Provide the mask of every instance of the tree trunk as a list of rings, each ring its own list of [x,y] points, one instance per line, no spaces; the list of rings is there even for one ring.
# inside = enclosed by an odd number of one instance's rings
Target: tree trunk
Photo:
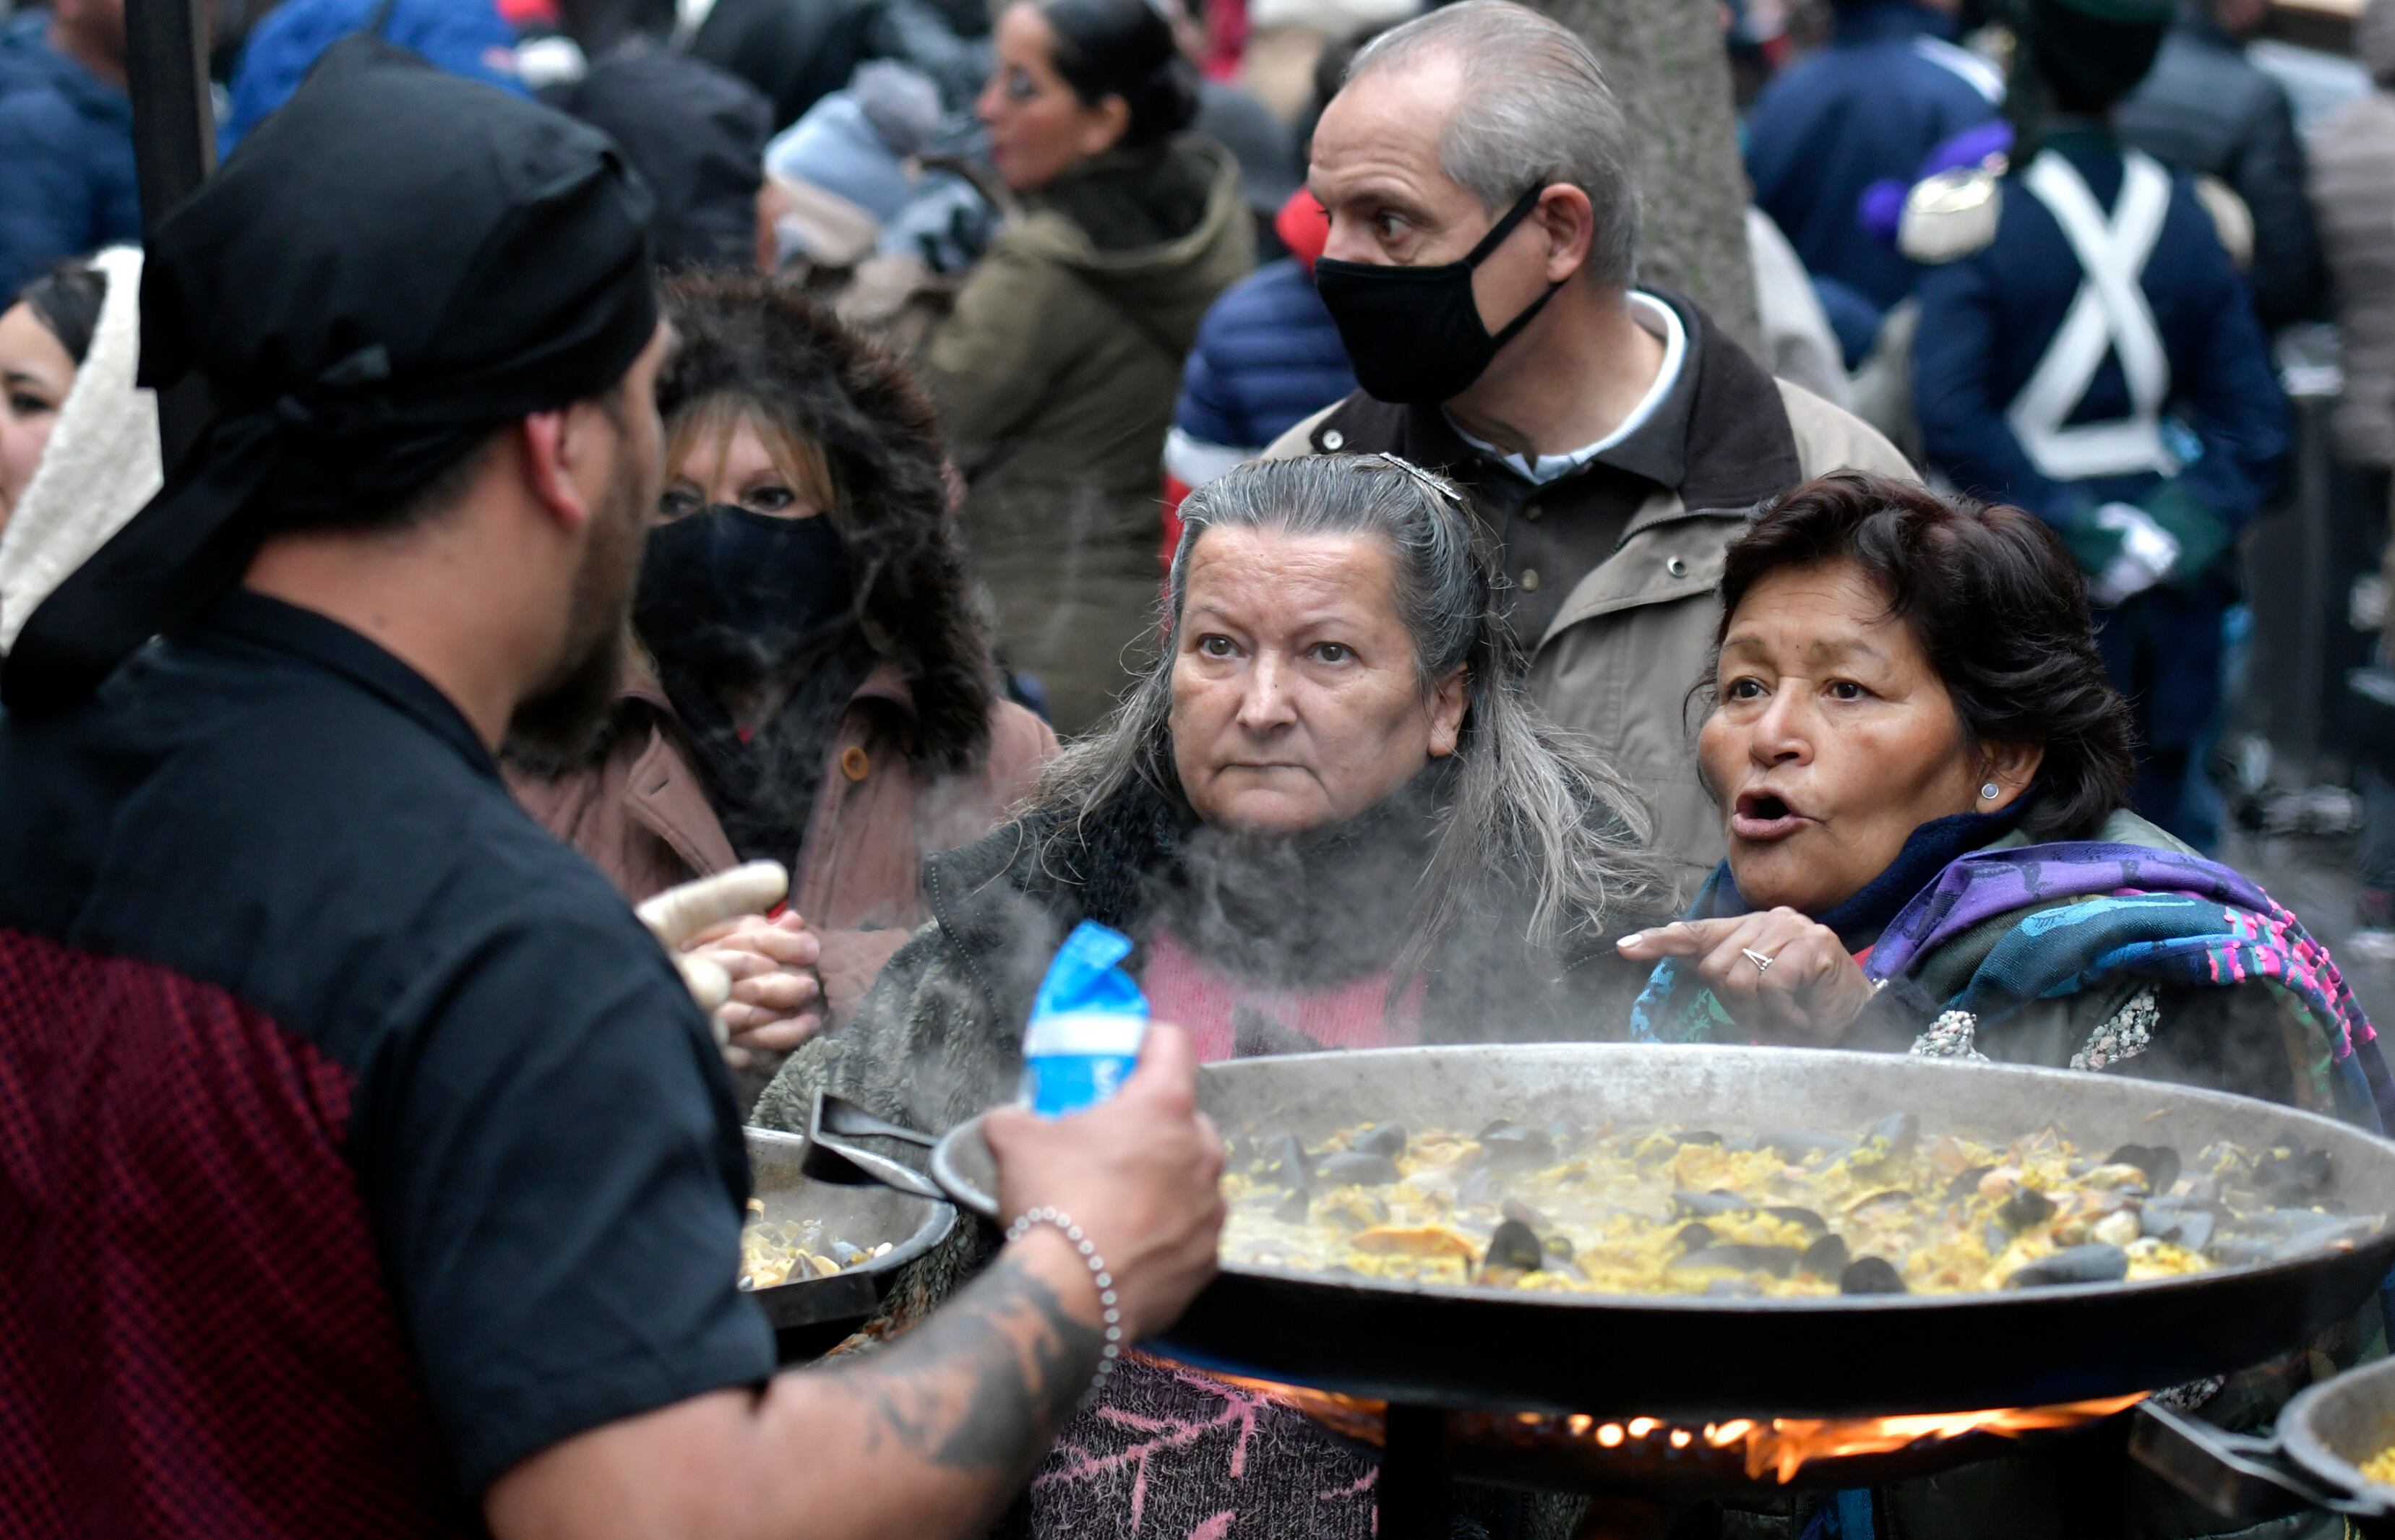
[[[1638,268],[1642,279],[1687,294],[1745,347],[1761,356],[1760,335],[1744,226],[1749,190],[1739,152],[1729,70],[1718,7],[1712,0],[1527,0],[1581,36],[1596,54],[1633,128],[1643,210]]]

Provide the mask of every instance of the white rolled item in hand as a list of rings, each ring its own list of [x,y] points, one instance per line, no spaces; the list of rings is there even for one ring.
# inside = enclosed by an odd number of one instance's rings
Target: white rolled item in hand
[[[729,1029],[721,1016],[721,1010],[729,1001],[733,981],[728,972],[719,964],[705,957],[677,953],[674,960],[690,992],[708,1016],[714,1039],[719,1048],[728,1045]]]
[[[683,953],[680,949],[692,937],[727,921],[766,913],[787,896],[789,885],[787,870],[778,862],[767,860],[749,863],[663,891],[636,907],[637,915],[671,952],[687,988],[708,1016],[718,1047],[728,1044],[729,1029],[720,1015],[731,995],[734,981],[726,969],[709,958]]]
[[[715,925],[745,916],[764,914],[788,896],[788,871],[778,862],[762,859],[663,891],[640,904],[636,910],[641,920],[668,947],[677,949],[693,936]]]

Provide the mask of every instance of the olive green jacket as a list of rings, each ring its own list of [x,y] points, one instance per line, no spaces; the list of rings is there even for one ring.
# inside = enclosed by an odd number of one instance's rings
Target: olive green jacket
[[[1162,227],[1194,217],[1184,232],[1145,245],[1125,229],[1092,232],[1065,207],[1104,202],[1060,188],[1013,219],[973,272],[929,340],[922,365],[968,490],[961,522],[979,573],[995,603],[1001,648],[1011,668],[1039,676],[1049,688],[1052,721],[1067,736],[1090,725],[1122,683],[1121,652],[1144,631],[1156,592],[1162,456],[1186,354],[1207,309],[1253,264],[1253,229],[1231,155],[1210,141],[1184,136],[1145,154],[1103,156],[1077,174],[1084,191],[1110,182],[1132,232],[1148,227],[1139,198],[1152,193]],[[1203,192],[1173,206],[1151,180]]]
[[[1204,139],[1186,139],[1171,147],[1173,154],[1207,177],[1203,213],[1195,228],[1160,243],[1124,249],[1106,247],[1059,208],[1035,206],[1002,231],[957,295],[952,312],[930,339],[926,365],[944,426],[978,498],[992,487],[1086,479],[1113,491],[1145,496],[1152,505],[1159,484],[1161,449],[1178,389],[1183,360],[1212,300],[1253,265],[1253,229],[1240,196],[1237,168],[1226,151]]]

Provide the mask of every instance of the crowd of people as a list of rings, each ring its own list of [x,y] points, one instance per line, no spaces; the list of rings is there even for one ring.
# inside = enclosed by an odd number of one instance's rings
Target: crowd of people
[[[138,206],[123,0],[53,0],[0,33],[0,1531],[11,1534],[1370,1534],[1375,1455],[1286,1401],[1127,1348],[1174,1320],[1212,1271],[1224,1148],[1197,1104],[1198,1065],[1250,1055],[1568,1039],[1834,1047],[2153,1076],[2395,1129],[2395,1078],[2326,949],[2217,847],[2208,770],[2243,596],[2280,575],[2239,537],[2285,494],[2295,431],[2271,339],[2334,316],[2347,343],[2334,445],[2338,527],[2376,563],[2395,459],[2395,0],[2370,0],[2355,41],[2373,80],[2306,146],[2286,91],[2244,54],[2256,0],[2029,0],[1985,17],[1910,0],[1726,13],[1745,128],[1753,286],[1727,315],[1645,276],[1640,136],[1582,37],[1514,0],[298,0],[215,7],[222,166],[178,209]],[[992,1113],[1004,1239],[964,1226],[907,1272],[871,1330],[820,1365],[777,1366],[772,1331],[735,1283],[748,1126],[803,1132],[819,1092],[937,1131],[1015,1096],[1031,1001],[1066,934],[1092,920],[1123,933],[1156,1026],[1119,1095],[1065,1119]],[[1853,1501],[1760,1503],[1716,1524],[1795,1540],[2004,1534],[2018,1512],[2136,1511],[2140,1533],[2213,1533],[2111,1461],[2022,1454]],[[2374,1323],[2179,1400],[2240,1429],[2384,1338]],[[696,925],[643,924],[633,908],[765,862],[787,895]],[[2357,756],[2380,827],[2366,892],[2395,919],[2395,780]],[[1530,1533],[1536,1505],[1471,1500],[1472,1533]]]

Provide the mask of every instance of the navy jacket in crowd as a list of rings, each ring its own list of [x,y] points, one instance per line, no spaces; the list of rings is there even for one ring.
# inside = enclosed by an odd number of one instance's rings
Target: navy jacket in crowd
[[[47,10],[19,14],[0,31],[0,308],[25,285],[59,262],[107,245],[139,239],[140,224],[128,97],[46,42]]]
[[[1185,365],[1166,469],[1192,487],[1262,450],[1291,426],[1352,392],[1356,384],[1338,334],[1307,271],[1294,258],[1265,264],[1224,292],[1204,316]]]
[[[2081,268],[2052,213],[2011,176],[2001,184],[2001,214],[1992,244],[1975,255],[1926,270],[1917,288],[1922,312],[1914,355],[1915,408],[1926,457],[1965,492],[2022,506],[2061,527],[2071,527],[2105,501],[2144,502],[2164,480],[2151,472],[2076,482],[2052,481],[2033,465],[2005,417],[2058,332],[2080,285]],[[2140,281],[2167,353],[2172,381],[2164,415],[2189,431],[2177,484],[2235,530],[2249,522],[2279,487],[2290,448],[2290,419],[2249,291],[2220,244],[2215,224],[2185,176],[2175,176],[2170,208]],[[2105,137],[2086,132],[2055,139],[2102,206],[2111,211],[2124,179],[2119,149]],[[2070,423],[2114,419],[2129,414],[2128,384],[2116,354],[2107,356]]]
[[[1838,7],[1833,42],[1773,80],[1756,102],[1748,119],[1746,161],[1757,205],[1780,226],[1811,272],[1834,314],[1846,289],[1882,312],[1909,293],[1916,269],[1862,227],[1857,214],[1862,193],[1874,180],[1912,179],[1924,157],[1950,137],[1994,115],[2003,85],[1994,68],[1949,41],[1953,23],[1937,11],[1900,0],[1865,0]]]

